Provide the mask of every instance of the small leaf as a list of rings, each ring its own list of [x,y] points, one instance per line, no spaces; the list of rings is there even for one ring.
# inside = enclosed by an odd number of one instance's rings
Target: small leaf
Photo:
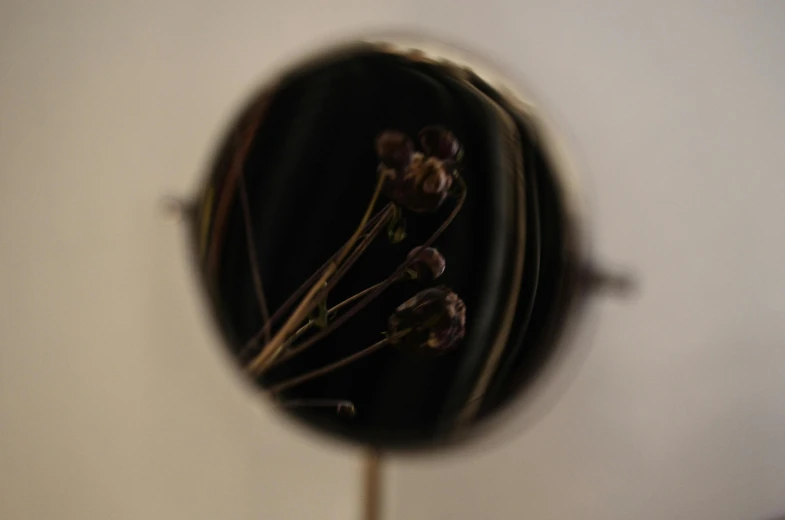
[[[317,309],[318,314],[315,321],[315,325],[320,328],[325,328],[328,322],[327,309],[327,305],[326,298],[323,298],[320,302]]]
[[[401,224],[397,227],[393,233],[392,237],[390,239],[391,243],[395,244],[399,243],[405,239],[407,235],[405,228],[405,219],[401,219]]]
[[[318,306],[314,310],[311,315],[311,320],[314,326],[322,329],[326,327],[329,321],[327,302],[327,294],[324,294],[320,299]]]
[[[390,243],[395,244],[404,240],[407,236],[405,228],[406,226],[406,221],[399,205],[393,205],[394,213],[388,224],[387,232]]]
[[[356,414],[356,407],[351,403],[348,402],[344,403],[339,403],[336,409],[336,412],[339,417],[349,419],[354,418]]]

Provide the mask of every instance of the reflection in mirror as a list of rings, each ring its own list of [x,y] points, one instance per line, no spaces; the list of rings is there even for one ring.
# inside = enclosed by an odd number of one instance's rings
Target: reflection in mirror
[[[203,188],[193,218],[194,243],[204,285],[231,354],[247,377],[267,392],[277,406],[320,430],[380,448],[422,447],[456,439],[518,395],[549,358],[578,280],[572,245],[574,229],[557,172],[539,137],[534,117],[465,67],[388,47],[364,44],[342,49],[294,68],[262,91],[243,112],[229,132]]]

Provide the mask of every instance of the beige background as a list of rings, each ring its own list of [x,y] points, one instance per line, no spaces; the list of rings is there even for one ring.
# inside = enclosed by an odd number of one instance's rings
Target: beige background
[[[587,354],[557,403],[534,426],[457,455],[395,461],[388,467],[387,518],[400,520],[533,518],[765,520],[785,512],[785,231],[785,3],[713,2],[651,7],[500,1],[247,1],[0,1],[0,519],[345,519],[358,517],[358,459],[355,450],[320,440],[273,420],[230,370],[204,318],[188,264],[183,229],[161,218],[157,205],[162,194],[190,194],[229,115],[264,75],[293,55],[332,37],[380,26],[429,29],[491,54],[525,78],[559,123],[585,174],[597,255],[631,267],[642,277],[642,296],[633,302],[601,300],[577,344]]]

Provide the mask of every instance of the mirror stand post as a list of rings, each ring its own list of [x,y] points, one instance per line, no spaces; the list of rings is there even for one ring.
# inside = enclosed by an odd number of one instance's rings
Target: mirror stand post
[[[363,520],[381,520],[381,489],[382,485],[381,480],[381,454],[376,450],[371,448],[363,454],[363,465],[362,494]]]

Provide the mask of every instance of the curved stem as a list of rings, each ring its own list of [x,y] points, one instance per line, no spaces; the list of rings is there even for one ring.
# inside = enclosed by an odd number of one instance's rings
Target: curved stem
[[[270,341],[270,329],[268,325],[270,319],[268,307],[264,292],[260,273],[253,228],[251,221],[250,209],[245,181],[244,172],[240,171],[238,178],[238,190],[241,203],[249,261],[256,296],[259,306],[262,319],[263,328],[265,331],[265,341]]]
[[[272,386],[269,390],[273,393],[277,393],[330,372],[347,365],[357,360],[367,356],[387,345],[394,343],[399,339],[409,333],[412,329],[407,329],[396,334],[385,338],[366,348],[328,365]]]
[[[396,270],[392,275],[380,284],[376,286],[376,289],[368,294],[358,303],[347,312],[330,324],[324,329],[287,352],[286,359],[296,356],[331,333],[371,302],[399,277],[413,262],[417,258],[407,258]],[[420,247],[425,248],[430,247],[439,236],[444,232],[460,211],[466,199],[466,186],[462,179],[459,178],[460,186],[462,191],[459,199],[449,216],[424,244]]]
[[[234,190],[238,177],[242,175],[244,162],[249,153],[264,115],[274,96],[269,92],[265,92],[260,97],[258,102],[251,108],[237,132],[234,138],[236,151],[233,156],[225,179],[224,187],[218,197],[213,208],[213,201],[207,206],[213,214],[212,235],[212,240],[208,247],[207,241],[210,223],[208,219],[203,220],[203,231],[202,242],[207,263],[206,270],[214,276],[217,271],[226,223],[229,216],[233,198]],[[214,195],[213,188],[209,187],[207,193],[211,200]],[[207,217],[210,213],[202,214],[202,218]]]
[[[305,318],[318,302],[315,297],[324,289],[324,285],[336,271],[360,237],[372,213],[386,177],[380,174],[373,195],[359,225],[345,247],[334,261],[330,263],[318,281],[314,284],[286,322],[282,326],[271,340],[265,344],[260,353],[249,363],[248,368],[253,374],[259,374],[268,364],[270,360],[286,339]]]

